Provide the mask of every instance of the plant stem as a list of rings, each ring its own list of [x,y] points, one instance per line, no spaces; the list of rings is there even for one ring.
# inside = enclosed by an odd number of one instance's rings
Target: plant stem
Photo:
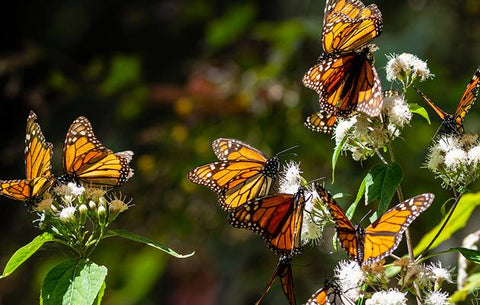
[[[411,236],[408,228],[405,229],[405,234],[407,246],[409,257],[411,262],[415,261],[412,244]],[[417,283],[413,282],[416,293],[416,300],[418,305],[422,304],[421,296],[421,292],[419,287]],[[401,189],[401,184],[399,184],[396,189],[397,195],[399,202],[403,202],[404,201],[404,197],[402,187]],[[392,163],[395,162],[395,157],[391,143],[388,143],[388,148],[390,159]]]
[[[450,209],[444,221],[434,237],[430,242],[423,252],[421,253],[417,259],[418,260],[422,258],[429,250],[445,228],[457,206],[459,201],[461,198],[463,194],[458,194],[454,191],[455,198],[455,202],[454,203]]]

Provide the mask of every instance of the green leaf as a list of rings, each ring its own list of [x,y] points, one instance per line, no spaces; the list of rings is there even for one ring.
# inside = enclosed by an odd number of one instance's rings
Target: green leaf
[[[402,168],[395,162],[390,165],[380,164],[374,166],[370,171],[365,178],[366,184],[366,188],[365,195],[367,204],[375,200],[379,199],[379,205],[376,214],[369,219],[373,222],[376,218],[375,215],[381,215],[387,211],[390,203],[395,192],[403,177]]]
[[[43,283],[40,297],[42,305],[89,305],[93,304],[103,285],[108,269],[104,266],[99,266],[87,259],[77,260],[73,259],[64,262],[51,269],[45,278]]]
[[[477,264],[480,264],[480,251],[466,248],[461,247],[457,247],[455,248],[451,248],[451,250],[453,250],[457,251],[461,254],[468,260]]]
[[[353,216],[357,206],[363,196],[365,192],[366,186],[367,180],[366,182],[367,177],[365,177],[362,181],[358,191],[357,194],[355,201],[351,204],[349,208],[347,209],[346,214],[348,218],[348,219],[352,219]]]
[[[337,144],[334,150],[332,157],[332,184],[334,183],[335,177],[335,169],[337,162],[338,159],[343,147],[346,142],[348,138],[347,134],[342,140],[341,142]]]
[[[31,242],[17,250],[9,260],[6,265],[4,270],[0,278],[3,278],[8,276],[12,273],[22,264],[27,260],[36,252],[41,248],[44,243],[54,241],[55,239],[53,235],[46,232],[34,238]]]
[[[425,108],[421,106],[416,103],[409,103],[409,108],[412,113],[414,113],[418,114],[424,118],[429,123],[427,124],[431,124],[428,113]]]
[[[97,295],[95,302],[96,305],[101,305],[102,300],[105,292],[106,286],[106,282],[104,281]]]
[[[138,235],[134,233],[127,231],[118,229],[116,230],[109,230],[105,237],[116,236],[131,240],[136,242],[143,243],[147,245],[165,252],[168,254],[178,258],[186,258],[192,256],[195,252],[190,253],[185,255],[179,254],[173,250],[166,246],[160,243],[143,236]]]
[[[442,232],[436,240],[432,246],[432,249],[439,245],[441,243],[451,237],[453,233],[463,228],[466,224],[470,216],[474,210],[476,206],[480,205],[480,192],[475,193],[467,194],[462,196],[450,220]],[[422,238],[414,249],[414,255],[416,256],[420,254],[427,246],[433,238],[437,233],[444,221],[446,216],[445,216],[438,223],[435,227]]]

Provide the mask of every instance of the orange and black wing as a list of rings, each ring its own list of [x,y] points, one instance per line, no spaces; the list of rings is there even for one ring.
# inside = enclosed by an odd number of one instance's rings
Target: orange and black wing
[[[262,152],[255,148],[247,144],[235,139],[223,138],[219,138],[212,142],[212,147],[215,154],[219,160],[226,161],[255,161],[261,163],[266,163],[268,159]]]
[[[279,158],[275,157],[268,159],[258,150],[248,145],[237,140],[220,138],[214,141],[212,145],[215,153],[221,161],[207,164],[196,168],[190,171],[187,176],[189,180],[197,184],[205,185],[218,194],[221,207],[226,211],[230,211],[253,199],[267,195],[276,179],[280,164]]]
[[[282,289],[290,305],[296,305],[296,301],[294,289],[293,272],[292,274],[291,262],[290,258],[284,257],[280,257],[276,268],[271,278],[267,284],[261,296],[255,304],[258,305],[270,289],[277,276],[280,278]]]
[[[314,66],[307,71],[303,78],[303,82],[304,86],[316,91],[319,95],[319,102],[322,109],[334,115],[335,108],[342,112],[347,113],[356,110],[363,112],[370,116],[374,117],[379,115],[383,104],[381,84],[377,73],[374,67],[370,51],[366,49],[364,52],[341,56],[325,56]]]
[[[362,254],[359,250],[359,246],[361,247],[362,240],[358,240],[357,233],[356,229],[343,211],[328,191],[321,186],[322,185],[316,184],[316,190],[321,199],[328,207],[331,215],[335,223],[335,228],[337,233],[337,237],[340,242],[342,246],[347,252],[350,257],[358,261],[361,258]]]
[[[314,293],[306,303],[305,305],[352,305],[356,304],[353,301],[344,296],[342,291],[338,284],[334,282],[330,281],[325,281],[325,285],[320,289]]]
[[[53,153],[53,145],[46,141],[39,125],[36,121],[37,117],[35,113],[31,111],[27,120],[25,144],[25,157],[26,179],[20,180],[0,180],[0,193],[3,195],[13,199],[23,201],[35,198],[44,194],[51,186],[53,182],[53,175],[51,171],[51,161]]]
[[[431,108],[435,111],[442,121],[446,119],[447,117],[451,117],[452,116],[441,109],[429,98],[421,91],[417,88],[415,86],[415,89],[417,92]]]
[[[295,194],[277,194],[253,200],[248,202],[232,211],[229,216],[229,221],[231,225],[235,227],[248,229],[263,237],[268,246],[277,254],[289,257],[299,253],[301,249],[301,232],[303,217],[303,210],[305,198],[303,189],[301,189]]]
[[[430,193],[426,193],[414,197],[404,201],[389,210],[369,226],[365,230],[364,253],[364,260],[361,264],[370,264],[378,262],[393,252],[398,246],[402,238],[402,235],[406,228],[424,211],[430,206],[434,199],[434,195]]]
[[[337,123],[338,116],[338,111],[329,112],[327,111],[321,110],[314,113],[307,118],[305,122],[305,126],[313,131],[317,132],[321,132],[329,134],[333,132]]]
[[[469,82],[457,107],[453,117],[454,117],[456,128],[458,131],[463,132],[463,122],[464,118],[472,106],[476,99],[478,95],[479,88],[480,82],[480,67],[478,67],[473,76],[470,82]]]
[[[71,125],[67,133],[63,150],[63,169],[65,174],[77,181],[90,185],[102,187],[111,187],[120,186],[133,176],[133,170],[129,165],[134,152],[127,151],[116,153],[107,148],[95,137],[92,126],[88,119],[84,117],[78,117]]]
[[[372,4],[366,7],[360,0],[328,0],[326,4],[324,15],[322,38],[323,51],[330,54],[335,53],[346,54],[360,49],[368,44],[375,38],[380,35],[383,27],[382,14],[376,5]]]

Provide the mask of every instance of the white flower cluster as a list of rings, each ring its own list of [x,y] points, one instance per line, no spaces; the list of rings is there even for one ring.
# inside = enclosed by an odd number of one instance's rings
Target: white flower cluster
[[[414,80],[419,79],[423,81],[434,76],[430,71],[427,66],[426,62],[421,60],[413,54],[407,53],[403,53],[399,55],[395,54],[387,55],[388,61],[386,68],[387,76],[387,80],[391,82],[395,81],[399,82],[403,84],[404,88],[408,88],[412,84]]]
[[[337,146],[346,139],[341,151],[351,151],[353,160],[362,161],[374,155],[376,151],[387,146],[388,143],[400,135],[400,130],[411,121],[412,115],[406,102],[404,96],[395,91],[388,91],[384,94],[383,103],[383,108],[379,117],[372,118],[362,113],[358,113],[350,117],[344,119],[340,119],[335,130],[335,139]]]
[[[451,304],[451,302],[449,302],[449,295],[447,292],[443,292],[439,290],[437,291],[433,291],[427,292],[425,296],[425,300],[424,304],[427,305],[444,305]]]
[[[442,180],[444,187],[453,189],[462,190],[467,186],[478,178],[480,174],[480,142],[477,135],[465,134],[461,135],[449,134],[444,134],[435,141],[429,149],[426,158],[426,167]]]
[[[322,237],[325,224],[329,222],[329,215],[327,207],[322,203],[313,186],[307,186],[305,189],[305,200],[303,212],[303,219],[301,231],[301,239],[303,245],[311,242],[315,245]],[[305,183],[305,179],[301,176],[302,172],[300,168],[300,164],[296,162],[291,161],[285,164],[280,174],[279,183],[279,192],[282,193],[292,194],[296,193],[301,186]]]
[[[402,293],[397,289],[390,289],[387,291],[381,291],[374,293],[370,299],[366,300],[365,304],[368,305],[406,305],[407,303],[406,293]]]
[[[54,234],[56,238],[63,240],[74,249],[83,243],[87,244],[86,236],[94,233],[89,229],[99,227],[106,227],[122,212],[128,209],[131,205],[120,195],[116,195],[106,196],[106,190],[95,188],[86,188],[75,183],[70,183],[57,186],[34,208],[40,218],[36,221],[40,229]]]
[[[341,290],[342,294],[350,300],[354,302],[359,299],[362,295],[361,286],[365,283],[366,279],[365,275],[360,266],[357,262],[349,260],[341,260],[335,268],[334,271],[335,282],[338,283],[339,287]]]

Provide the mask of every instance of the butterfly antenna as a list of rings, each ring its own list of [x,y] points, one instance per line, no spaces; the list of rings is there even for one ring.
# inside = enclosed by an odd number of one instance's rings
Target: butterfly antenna
[[[293,146],[277,153],[276,155],[277,157],[284,154],[289,151],[300,147],[299,145],[294,145],[296,146]],[[291,153],[295,156],[297,156],[296,153]]]
[[[372,213],[372,210],[370,210],[361,218],[360,223],[364,221],[362,220],[366,220],[365,219],[368,215]]]

